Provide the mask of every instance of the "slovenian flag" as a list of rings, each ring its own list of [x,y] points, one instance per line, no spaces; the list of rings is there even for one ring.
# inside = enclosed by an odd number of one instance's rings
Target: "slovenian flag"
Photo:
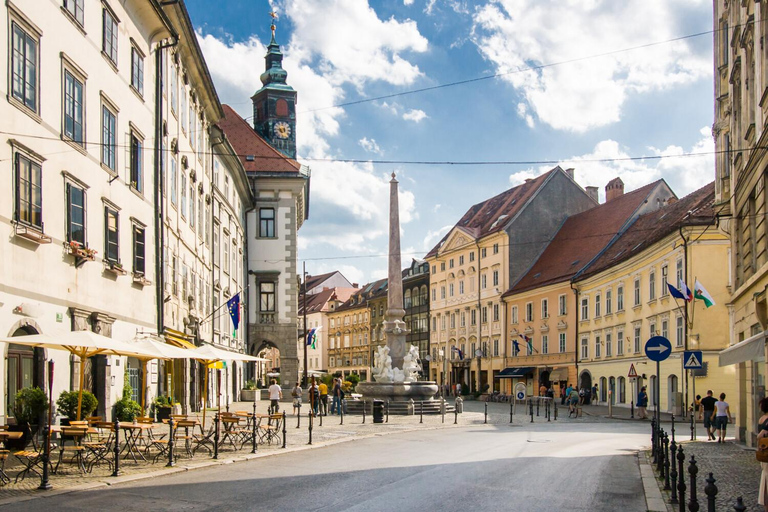
[[[681,278],[679,281],[679,285],[681,293],[685,296],[685,300],[689,302],[693,300],[693,294],[686,284]]]
[[[672,296],[673,297],[677,299],[688,300],[686,296],[679,290],[676,288],[671,284],[667,282],[667,286],[669,291]]]
[[[239,293],[238,293],[227,301],[227,305],[229,313],[233,323],[234,329],[233,337],[236,337],[236,333],[239,326],[240,316],[240,300]]]
[[[532,343],[532,339],[523,334],[518,335],[523,338],[527,344],[530,353],[539,352],[533,347]]]
[[[698,280],[696,279],[694,289],[694,298],[704,301],[707,308],[708,308],[716,304],[711,296]]]

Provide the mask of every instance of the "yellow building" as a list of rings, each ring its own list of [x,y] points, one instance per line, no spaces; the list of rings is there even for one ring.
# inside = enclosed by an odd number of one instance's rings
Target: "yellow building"
[[[618,177],[606,184],[606,202],[591,209],[568,218],[552,241],[530,269],[503,297],[507,312],[509,339],[512,345],[505,360],[505,369],[497,376],[500,391],[509,395],[517,382],[526,382],[529,394],[538,394],[540,385],[551,386],[557,396],[569,385],[577,382],[577,346],[576,342],[578,299],[571,286],[571,279],[594,259],[641,215],[659,208],[675,197],[665,181],[660,180],[625,194],[623,183]],[[612,305],[611,290],[606,298],[606,307]]]
[[[430,266],[430,314],[433,327],[430,337],[431,359],[431,379],[441,384],[462,384],[466,390],[482,390],[494,382],[493,375],[504,369],[508,347],[503,306],[501,295],[526,272],[568,216],[584,211],[597,204],[597,190],[591,196],[573,180],[573,169],[565,170],[557,167],[546,173],[471,207],[453,228],[424,258]]]
[[[768,129],[768,100],[766,94],[768,83],[768,63],[762,47],[768,32],[768,4],[764,2],[714,2],[715,121],[713,126],[716,148],[716,200],[715,209],[731,239],[728,286],[731,292],[726,305],[730,314],[730,341],[733,346],[721,355],[720,364],[735,370],[738,380],[740,413],[736,420],[738,438],[751,446],[756,445],[757,421],[761,414],[757,403],[765,396],[766,370],[766,331],[768,324],[768,240],[766,217],[768,211],[765,189],[768,179]]]
[[[577,334],[579,386],[587,388],[597,384],[599,402],[629,407],[641,385],[648,385],[649,409],[658,401],[661,410],[680,414],[684,406],[693,402],[694,392],[703,396],[707,389],[735,398],[737,389],[733,367],[719,368],[718,352],[728,345],[728,318],[726,309],[728,277],[724,270],[728,264],[729,239],[727,234],[718,227],[712,206],[714,198],[714,183],[653,212],[641,216],[606,250],[572,280],[579,299]],[[693,291],[695,279],[703,284],[712,296],[716,305],[708,309],[700,299],[689,303],[672,297],[666,283],[677,285],[682,278]],[[656,365],[645,356],[644,349],[647,339],[657,335],[665,337],[672,343],[672,353],[660,366],[660,393],[656,396]],[[689,377],[683,367],[683,350],[702,350],[705,368],[698,377]],[[628,376],[633,364],[639,376],[634,383]],[[738,407],[734,400],[730,404],[735,415]]]

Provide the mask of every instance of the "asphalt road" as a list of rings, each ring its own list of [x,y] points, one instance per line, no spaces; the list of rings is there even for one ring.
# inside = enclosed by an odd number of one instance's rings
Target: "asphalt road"
[[[647,426],[626,422],[587,424],[541,424],[532,427],[484,426],[400,433],[183,473],[118,486],[31,500],[11,505],[14,511],[150,510],[274,511],[323,511],[327,510],[404,511],[504,510],[525,511],[555,510],[572,511],[646,511],[646,506],[635,452],[648,443]]]

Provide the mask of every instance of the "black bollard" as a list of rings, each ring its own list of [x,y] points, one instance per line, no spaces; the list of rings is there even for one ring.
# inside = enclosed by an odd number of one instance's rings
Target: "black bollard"
[[[256,406],[254,402],[253,410],[251,426],[252,426],[252,453],[255,454],[257,453],[257,445],[258,447],[257,438]]]
[[[37,490],[49,490],[53,488],[49,480],[50,454],[50,449],[51,425],[47,423],[44,433],[44,440],[45,444],[41,458],[43,466],[42,471],[41,482]],[[48,419],[50,420],[51,415],[49,411]]]
[[[634,402],[632,399],[631,404],[631,419],[634,419]]]
[[[657,462],[656,438],[656,418],[654,417],[651,421],[651,430],[652,452],[651,450],[652,458],[652,463],[654,466]]]
[[[217,412],[214,418],[214,453],[213,458],[218,459],[219,438],[220,432],[220,418]]]
[[[366,402],[364,399],[363,404],[363,410],[362,419],[362,423],[365,424],[366,418]]]
[[[514,408],[514,404],[513,401],[510,401],[510,424],[513,423]]]
[[[690,477],[690,495],[688,507],[689,512],[699,512],[699,505],[698,500],[696,494],[696,481],[698,470],[696,461],[694,455],[691,455],[690,462],[688,469]]]
[[[488,424],[487,423],[488,403],[486,401],[484,404],[484,424]]]
[[[664,460],[665,456],[664,449],[664,443],[665,433],[660,427],[658,435],[658,450],[659,454],[658,459],[657,469],[661,478],[663,478],[664,474]]]
[[[533,415],[533,403],[532,399],[529,399],[530,418],[531,418],[530,421],[532,423],[534,422]]]
[[[444,398],[441,398],[441,419],[442,417],[441,423],[445,424],[445,419],[446,403]]]
[[[552,401],[551,400],[547,400],[546,405],[546,411],[547,421],[550,422],[551,422],[551,405]]]
[[[737,498],[737,503],[733,506],[734,511],[739,512],[743,512],[747,510],[747,508],[744,504],[743,502],[743,498],[741,496]]]
[[[714,479],[713,475],[710,471],[709,476],[706,480],[707,483],[704,489],[707,499],[708,512],[716,512],[716,498],[718,491],[716,484],[715,486],[716,479]]]
[[[458,407],[455,406],[454,414],[455,416],[454,424],[457,424],[458,416]]]
[[[301,410],[301,403],[298,404],[297,424],[296,429],[300,428]]]
[[[536,416],[539,417],[539,413],[540,399],[537,398],[536,401]]]
[[[554,421],[557,421],[558,415],[558,410],[556,401],[553,401],[554,415]]]
[[[343,398],[340,402],[340,425],[343,425],[344,415],[344,400]]]
[[[675,440],[674,415],[672,417],[672,437],[670,449],[671,453],[671,469],[670,473],[671,481],[671,493],[670,504],[678,504],[677,495],[677,481],[678,477],[676,460],[677,448],[677,444]]]
[[[686,487],[684,474],[684,465],[685,457],[683,449],[681,445],[678,449],[677,459],[678,457],[678,492],[679,508],[679,512],[685,512],[685,497]]]
[[[423,405],[424,405],[423,401],[420,401],[420,424],[423,424]]]
[[[388,423],[389,415],[389,405],[390,403],[388,399],[386,402],[386,423]]]
[[[695,440],[695,431],[694,420],[694,416],[693,411],[690,416],[690,428],[691,436],[690,440]]]
[[[114,436],[115,434],[114,443],[114,467],[112,476],[115,477],[120,476],[119,461],[120,448],[119,437],[119,421],[116,415],[114,423]]]
[[[308,424],[309,440],[308,444],[312,446],[312,439],[313,421],[313,417],[311,407],[308,413]]]
[[[283,441],[282,448],[286,448],[287,438],[286,440],[287,435],[286,422],[286,414],[284,410],[283,412]]]
[[[670,490],[670,471],[669,448],[669,436],[665,432],[663,441],[664,447],[664,466],[663,470],[664,484],[664,490]]]
[[[168,462],[165,467],[175,467],[174,454],[174,421],[172,417],[169,420],[169,426],[168,455]]]

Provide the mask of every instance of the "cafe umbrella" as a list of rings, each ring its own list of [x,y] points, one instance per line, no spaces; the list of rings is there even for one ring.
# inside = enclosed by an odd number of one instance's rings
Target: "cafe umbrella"
[[[142,411],[146,411],[146,394],[147,390],[146,383],[148,364],[150,360],[157,359],[169,360],[170,359],[194,359],[194,351],[181,348],[149,338],[140,338],[131,343],[146,353],[145,355],[135,355],[135,357],[141,361],[143,365],[141,396],[141,403]]]

